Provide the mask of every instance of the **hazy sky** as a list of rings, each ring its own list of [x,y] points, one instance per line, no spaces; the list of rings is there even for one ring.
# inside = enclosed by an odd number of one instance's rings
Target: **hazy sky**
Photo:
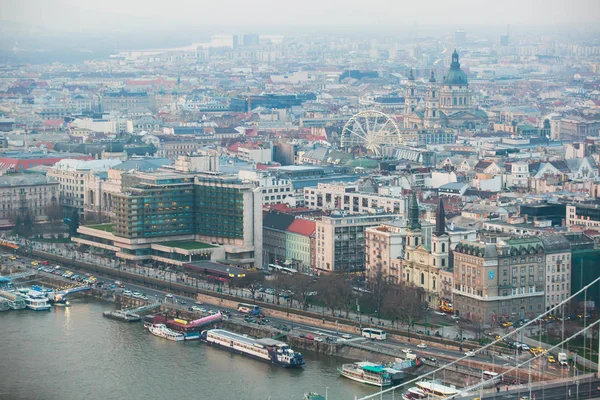
[[[85,31],[96,32],[137,29],[150,30],[180,28],[252,27],[259,33],[261,27],[302,26],[314,26],[327,27],[359,25],[364,26],[440,25],[457,28],[473,25],[559,25],[572,24],[580,26],[600,22],[600,0],[365,0],[0,0],[0,20],[26,24],[59,31]]]

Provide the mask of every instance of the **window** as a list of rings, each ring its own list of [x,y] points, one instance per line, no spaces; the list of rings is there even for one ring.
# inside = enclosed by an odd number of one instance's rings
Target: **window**
[[[425,279],[424,273],[421,273],[421,284],[424,285]]]
[[[446,250],[445,247],[445,243],[442,243],[442,252],[443,254]]]

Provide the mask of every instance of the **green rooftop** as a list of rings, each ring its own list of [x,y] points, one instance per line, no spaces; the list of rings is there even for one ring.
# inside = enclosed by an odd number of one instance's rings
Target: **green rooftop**
[[[109,224],[105,224],[89,225],[83,226],[87,228],[99,230],[107,232],[113,232],[114,228],[114,224],[110,223]]]
[[[197,250],[218,247],[203,242],[189,241],[170,241],[172,242],[167,242],[155,243],[158,245],[183,249],[186,250]]]

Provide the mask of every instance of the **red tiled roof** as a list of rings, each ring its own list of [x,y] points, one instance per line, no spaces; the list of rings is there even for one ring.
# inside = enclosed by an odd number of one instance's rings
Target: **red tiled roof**
[[[312,235],[315,231],[316,225],[315,221],[308,220],[299,218],[296,218],[288,228],[287,232],[299,234],[304,236],[308,236]]]

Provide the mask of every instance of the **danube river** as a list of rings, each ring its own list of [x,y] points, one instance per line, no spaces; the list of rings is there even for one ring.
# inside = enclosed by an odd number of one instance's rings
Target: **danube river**
[[[268,399],[301,400],[305,392],[314,391],[324,395],[327,387],[329,400],[351,399],[375,392],[376,388],[359,384],[339,376],[335,368],[348,360],[304,352],[306,363],[303,369],[289,370],[204,345],[198,341],[176,343],[155,337],[144,330],[141,323],[129,324],[103,318],[102,311],[111,308],[113,304],[89,299],[75,299],[69,308],[54,308],[49,312],[36,312],[28,310],[0,312],[0,399],[22,400],[167,399],[196,399],[201,400],[224,399],[241,400]],[[400,391],[395,397],[400,398]]]

